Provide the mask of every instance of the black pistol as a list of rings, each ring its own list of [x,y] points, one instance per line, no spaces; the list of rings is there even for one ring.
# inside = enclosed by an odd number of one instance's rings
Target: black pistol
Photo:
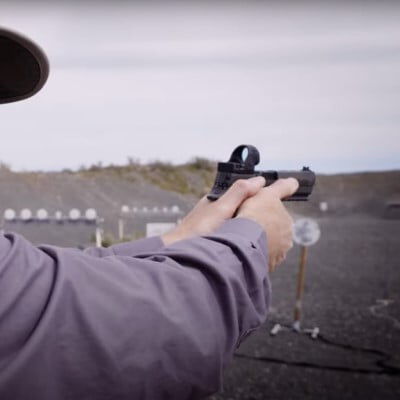
[[[237,180],[242,179],[246,179],[257,176],[263,176],[266,180],[266,186],[268,186],[280,178],[284,178],[293,177],[297,179],[299,183],[299,189],[291,196],[283,200],[288,201],[307,201],[313,189],[316,179],[315,173],[306,167],[299,171],[275,171],[271,170],[263,171],[256,171],[255,166],[259,164],[260,158],[259,152],[256,147],[249,145],[239,145],[233,152],[228,162],[219,162],[215,181],[212,189],[207,198],[212,201],[216,200],[225,193],[228,188]],[[247,156],[243,157],[244,150],[247,150]]]

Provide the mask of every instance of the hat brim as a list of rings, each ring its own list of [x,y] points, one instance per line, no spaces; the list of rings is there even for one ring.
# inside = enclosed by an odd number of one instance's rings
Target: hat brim
[[[41,89],[46,82],[49,74],[49,63],[45,54],[41,48],[29,39],[18,33],[0,27],[0,104],[13,102],[25,99],[31,97]]]

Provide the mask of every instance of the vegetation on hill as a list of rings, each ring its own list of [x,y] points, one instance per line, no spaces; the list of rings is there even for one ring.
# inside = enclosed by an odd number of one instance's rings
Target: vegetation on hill
[[[40,172],[13,172],[8,165],[0,163],[0,181],[3,187],[2,196],[4,206],[16,205],[23,198],[34,199],[33,192],[38,192],[36,197],[42,199],[45,192],[53,205],[61,206],[60,199],[70,198],[74,199],[74,206],[90,200],[91,204],[96,199],[104,201],[108,206],[116,209],[129,200],[151,203],[156,202],[166,193],[183,195],[184,201],[193,204],[194,201],[210,191],[215,178],[217,166],[215,162],[202,158],[195,158],[185,164],[175,165],[167,162],[157,161],[145,164],[131,158],[125,165],[111,165],[105,166],[100,163],[87,167],[83,166],[76,171],[70,170],[50,173]],[[300,204],[287,204],[290,209],[299,214],[319,214],[319,202],[327,202],[330,214],[339,215],[357,214],[382,215],[390,202],[400,201],[400,170],[394,171],[384,171],[327,175],[318,175],[316,185],[309,202]],[[162,189],[163,193],[153,191]],[[63,192],[63,187],[69,194]]]
[[[156,161],[146,164],[130,159],[126,165],[115,165],[103,166],[100,164],[93,165],[89,167],[82,167],[76,172],[68,170],[67,172],[71,174],[78,174],[84,177],[107,176],[127,180],[134,182],[143,181],[157,186],[162,189],[175,192],[186,195],[189,194],[200,197],[209,191],[214,181],[216,170],[216,163],[203,158],[196,158],[184,164],[176,165],[166,162]]]

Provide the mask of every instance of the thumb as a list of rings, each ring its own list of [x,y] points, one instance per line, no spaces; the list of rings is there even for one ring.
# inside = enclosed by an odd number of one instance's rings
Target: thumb
[[[236,181],[228,190],[225,194],[220,197],[221,198],[216,201],[220,204],[224,204],[227,209],[233,210],[230,212],[234,213],[246,198],[256,195],[260,189],[265,186],[266,182],[265,178],[261,176],[251,178],[247,179],[241,179]]]

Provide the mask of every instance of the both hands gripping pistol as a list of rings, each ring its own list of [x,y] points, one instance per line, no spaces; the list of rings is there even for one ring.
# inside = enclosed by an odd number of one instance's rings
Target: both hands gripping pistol
[[[256,147],[249,145],[239,145],[233,152],[228,162],[219,162],[215,181],[212,189],[207,198],[212,201],[216,200],[225,193],[232,184],[237,180],[242,179],[246,179],[257,176],[263,176],[266,180],[266,186],[270,185],[278,179],[292,177],[298,180],[299,184],[298,190],[291,196],[282,200],[289,201],[307,201],[308,197],[311,193],[316,180],[315,173],[306,167],[299,171],[275,171],[271,170],[265,171],[256,171],[255,166],[259,163],[260,159],[259,152]],[[243,160],[243,152],[247,149],[247,156]]]

